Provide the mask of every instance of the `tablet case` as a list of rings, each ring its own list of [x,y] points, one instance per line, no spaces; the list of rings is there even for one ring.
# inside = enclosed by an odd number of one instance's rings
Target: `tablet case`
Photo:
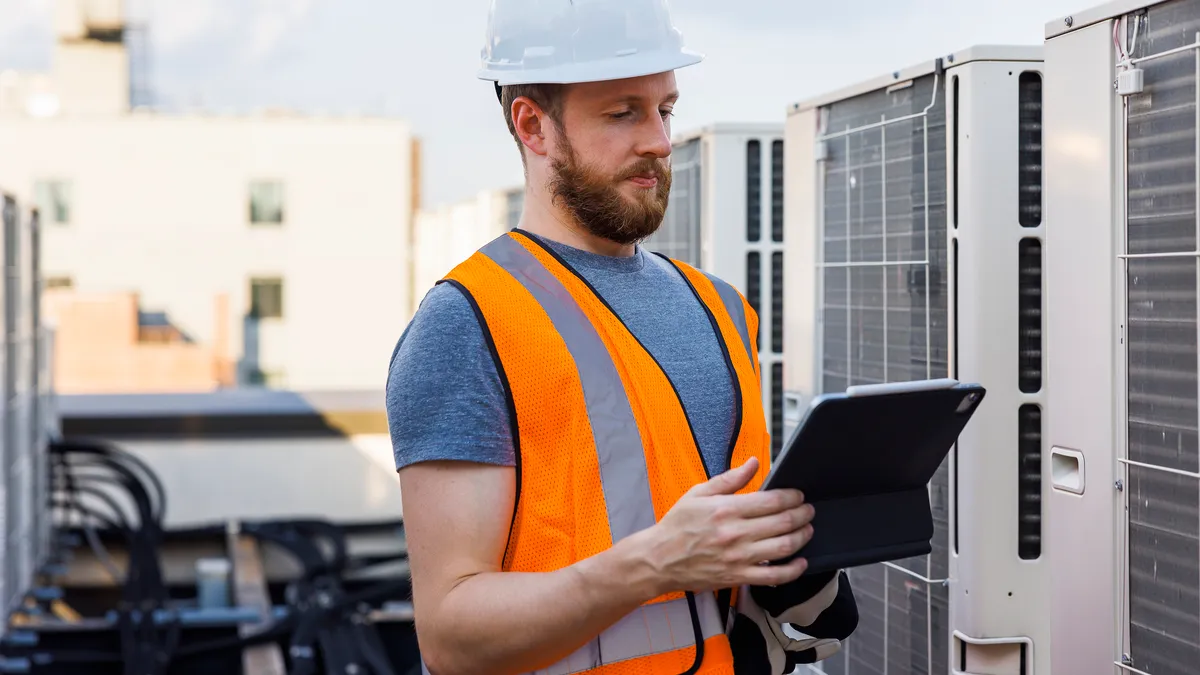
[[[777,461],[762,489],[782,487],[799,488],[815,509],[813,539],[795,555],[775,562],[782,563],[801,555],[808,560],[808,574],[930,554],[934,527],[927,486],[986,394],[979,385],[955,385],[943,388],[859,396],[841,394],[818,397]]]

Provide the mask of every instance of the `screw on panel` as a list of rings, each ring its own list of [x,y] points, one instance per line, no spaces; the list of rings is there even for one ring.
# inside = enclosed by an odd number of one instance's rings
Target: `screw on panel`
[[[1069,16],[1064,19],[1065,26],[1069,28],[1073,26],[1073,17]]]
[[[1116,480],[1114,485],[1117,491],[1123,491],[1124,487],[1123,480],[1117,479],[1119,480]]]

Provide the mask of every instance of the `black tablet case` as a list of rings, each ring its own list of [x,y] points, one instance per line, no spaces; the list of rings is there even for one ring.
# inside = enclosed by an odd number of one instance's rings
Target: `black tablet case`
[[[786,458],[763,488],[785,487],[799,488],[815,509],[813,539],[795,555],[775,562],[779,563],[801,556],[807,559],[809,572],[828,571],[930,554],[934,528],[927,486],[985,395],[983,387],[963,385],[955,388],[871,396],[829,399],[812,410],[788,444]],[[970,393],[978,395],[972,403],[964,403]]]

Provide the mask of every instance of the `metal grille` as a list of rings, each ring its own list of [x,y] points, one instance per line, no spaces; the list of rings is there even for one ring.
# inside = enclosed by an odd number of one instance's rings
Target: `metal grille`
[[[3,362],[2,447],[0,451],[0,485],[3,489],[3,510],[0,514],[0,530],[3,534],[3,545],[0,549],[0,613],[6,616],[20,601],[32,582],[37,567],[44,561],[49,549],[51,523],[47,509],[48,471],[47,437],[51,427],[45,422],[50,414],[51,385],[49,363],[49,333],[44,333],[42,345],[36,344],[40,318],[35,305],[38,296],[35,281],[39,264],[36,247],[38,240],[36,216],[25,223],[15,201],[4,196],[1,240],[3,268],[3,325],[4,349],[0,351]],[[0,634],[4,627],[0,621]]]
[[[771,215],[772,241],[779,243],[784,241],[784,142],[780,140],[773,140],[771,146]]]
[[[1036,72],[1025,72],[1020,75],[1019,82],[1019,224],[1024,227],[1038,227],[1042,221],[1042,170],[1043,166],[1042,151],[1042,76]]]
[[[33,472],[30,440],[28,383],[32,373],[25,332],[28,326],[23,320],[25,309],[23,254],[27,249],[23,245],[20,217],[15,202],[10,199],[5,202],[3,224],[5,372],[4,383],[5,418],[4,431],[4,580],[3,609],[6,613],[15,606],[31,573],[32,517],[31,513]]]
[[[771,253],[771,351],[777,354],[781,354],[783,350],[783,338],[784,278],[783,251],[776,251]]]
[[[944,105],[937,105],[941,72],[832,104],[821,111],[827,157],[821,170],[820,251],[821,390],[835,392],[852,385],[935,378],[948,376],[946,209],[946,131]],[[930,487],[935,526],[933,555],[850,570],[860,611],[859,628],[842,653],[820,664],[825,673],[857,675],[945,674],[948,670],[948,512],[948,460],[938,471]]]
[[[1021,559],[1033,560],[1040,557],[1042,548],[1042,430],[1041,407],[1029,403],[1020,407],[1018,414],[1018,554]],[[1042,347],[1043,263],[1042,242],[1035,238],[1024,238],[1019,242],[1018,271],[1019,314],[1018,319],[1019,343],[1019,387],[1022,392],[1030,393],[1039,391],[1042,386],[1043,352]],[[1040,181],[1040,169],[1037,174]]]
[[[773,363],[771,367],[770,382],[770,432],[772,440],[772,457],[776,457],[782,448],[783,434],[783,363]]]
[[[761,142],[757,139],[746,142],[746,184],[747,242],[759,242],[761,235],[762,154]]]
[[[660,229],[645,242],[646,247],[698,268],[701,264],[702,200],[702,142],[699,137],[681,144],[672,150],[672,182],[668,206]]]
[[[516,228],[520,225],[521,217],[523,211],[524,193],[523,189],[518,188],[510,190],[505,194],[506,206],[506,220],[505,218],[506,229],[510,229]]]
[[[1200,0],[1184,0],[1150,7],[1143,19],[1133,15],[1118,24],[1114,40],[1135,57],[1134,62],[1145,71],[1145,91],[1126,100],[1127,201],[1124,261],[1126,285],[1126,422],[1125,491],[1127,520],[1125,594],[1129,617],[1120,627],[1127,654],[1119,665],[1152,675],[1193,675],[1200,660],[1200,460],[1198,456],[1197,357],[1197,288],[1200,283],[1197,253],[1200,236],[1197,159],[1200,148],[1197,75],[1200,70]]]
[[[31,433],[33,484],[31,507],[31,535],[34,542],[31,546],[31,564],[35,569],[48,558],[52,525],[50,507],[50,480],[49,447],[52,433],[56,433],[50,424],[54,413],[51,409],[52,379],[51,334],[43,325],[42,310],[41,223],[39,215],[35,210],[30,219],[29,235],[30,291],[31,364],[33,378],[30,384],[30,394],[33,405],[30,428]]]
[[[762,272],[761,253],[757,251],[749,251],[747,255],[747,261],[746,266],[747,274],[746,291],[747,301],[756,315],[761,315],[761,295],[762,289],[761,280]],[[757,327],[757,334],[754,339],[762,352],[762,322],[760,321]]]
[[[1,417],[0,436],[4,439],[0,451],[0,485],[3,489],[3,508],[0,512],[0,535],[4,538],[0,544],[0,611],[5,617],[12,604],[17,583],[15,552],[11,545],[19,496],[13,488],[13,476],[17,455],[12,442],[13,419],[10,398],[13,355],[11,351],[8,331],[11,300],[9,277],[10,252],[17,214],[15,200],[0,194],[0,242],[4,246],[0,258],[4,266],[2,299],[4,306],[4,349],[0,351],[0,356],[3,360],[3,405]]]

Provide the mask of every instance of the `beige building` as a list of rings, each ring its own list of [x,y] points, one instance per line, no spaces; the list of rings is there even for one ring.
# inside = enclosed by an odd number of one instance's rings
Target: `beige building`
[[[241,116],[198,114],[172,116],[130,108],[130,61],[123,36],[120,0],[59,0],[56,6],[57,41],[52,73],[0,73],[0,183],[41,207],[46,285],[113,297],[137,297],[141,312],[155,313],[197,345],[228,345],[238,384],[308,389],[384,387],[388,356],[411,314],[410,242],[413,211],[418,207],[418,147],[407,124],[393,119],[307,116],[279,111]],[[214,312],[214,298],[228,298],[222,316]],[[141,386],[113,379],[113,390]]]
[[[455,266],[473,254],[477,249],[518,224],[523,204],[523,186],[511,189],[482,191],[471,199],[422,211],[415,216],[413,230],[414,271],[413,296],[414,310],[431,287]]]
[[[236,360],[230,355],[228,340],[217,340],[211,344],[197,343],[177,328],[164,321],[161,314],[142,312],[136,293],[104,293],[82,294],[66,289],[48,289],[43,296],[44,317],[55,326],[55,354],[51,370],[56,392],[62,394],[104,393],[118,391],[126,393],[181,392],[201,392],[234,385],[236,381]],[[220,324],[228,321],[228,301],[223,295],[214,300],[211,308],[218,333],[227,333]]]

